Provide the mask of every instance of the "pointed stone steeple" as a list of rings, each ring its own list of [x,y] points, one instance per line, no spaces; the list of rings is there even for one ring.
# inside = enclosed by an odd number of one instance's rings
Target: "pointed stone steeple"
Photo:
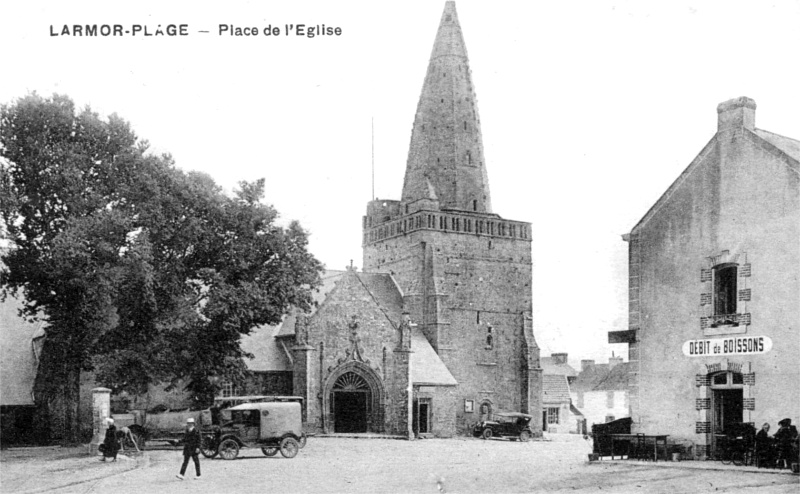
[[[430,184],[442,208],[491,213],[491,203],[475,94],[471,78],[466,48],[453,1],[447,1],[445,6],[435,41],[417,109],[412,134],[402,197],[402,202],[408,203],[431,197]]]

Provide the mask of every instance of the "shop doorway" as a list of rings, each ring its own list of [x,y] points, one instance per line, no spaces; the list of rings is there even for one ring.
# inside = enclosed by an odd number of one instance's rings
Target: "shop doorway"
[[[714,430],[716,434],[725,434],[730,431],[732,427],[743,422],[743,389],[715,389],[713,392],[714,411],[713,424]]]
[[[737,430],[737,426],[744,421],[744,387],[741,373],[728,371],[715,374],[711,376],[711,419],[713,446],[715,450],[725,443],[728,434]]]

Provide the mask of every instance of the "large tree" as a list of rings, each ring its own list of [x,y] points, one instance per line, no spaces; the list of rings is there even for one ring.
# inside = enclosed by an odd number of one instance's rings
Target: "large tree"
[[[204,401],[214,394],[216,378],[240,379],[246,373],[239,339],[260,324],[277,324],[291,306],[307,309],[312,303],[311,292],[319,283],[320,264],[307,250],[307,233],[295,222],[284,228],[277,225],[277,211],[262,203],[265,182],[241,183],[233,198],[225,195],[207,174],[181,172],[169,156],[148,154],[146,142],[138,140],[127,122],[114,115],[104,120],[87,108],[79,112],[67,96],[45,98],[32,94],[0,108],[0,215],[11,245],[1,257],[5,267],[0,276],[4,291],[24,295],[26,317],[45,319],[48,326],[34,392],[41,418],[49,424],[51,436],[67,441],[77,440],[80,372],[93,370],[98,381],[118,391],[143,392],[150,383],[184,383],[198,400]]]

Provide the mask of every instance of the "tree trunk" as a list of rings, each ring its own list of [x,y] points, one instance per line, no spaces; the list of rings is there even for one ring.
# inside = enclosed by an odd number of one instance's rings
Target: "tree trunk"
[[[80,439],[79,405],[80,401],[80,362],[68,355],[63,347],[46,338],[43,345],[34,386],[34,401],[37,408],[33,424],[37,432],[37,442],[48,444],[58,442],[64,444],[76,444]]]

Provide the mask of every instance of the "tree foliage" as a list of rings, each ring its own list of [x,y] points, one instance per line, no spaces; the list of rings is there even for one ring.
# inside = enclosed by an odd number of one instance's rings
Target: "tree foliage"
[[[311,290],[319,284],[320,263],[307,251],[307,233],[295,222],[284,228],[277,225],[277,211],[261,202],[264,197],[264,180],[242,184],[233,197],[226,196],[208,175],[178,170],[170,156],[148,154],[147,143],[137,138],[126,121],[113,114],[106,121],[87,108],[78,112],[69,97],[55,95],[49,99],[33,94],[0,108],[0,214],[11,246],[1,258],[6,267],[0,274],[4,291],[24,294],[26,317],[47,320],[47,335],[35,391],[39,403],[76,402],[80,370],[94,370],[99,381],[117,391],[144,392],[150,383],[184,381],[197,398],[205,401],[214,393],[216,377],[240,379],[245,371],[239,338],[261,324],[277,324],[291,306],[307,309],[312,305]],[[66,438],[75,428],[75,410],[66,410],[63,419]]]

